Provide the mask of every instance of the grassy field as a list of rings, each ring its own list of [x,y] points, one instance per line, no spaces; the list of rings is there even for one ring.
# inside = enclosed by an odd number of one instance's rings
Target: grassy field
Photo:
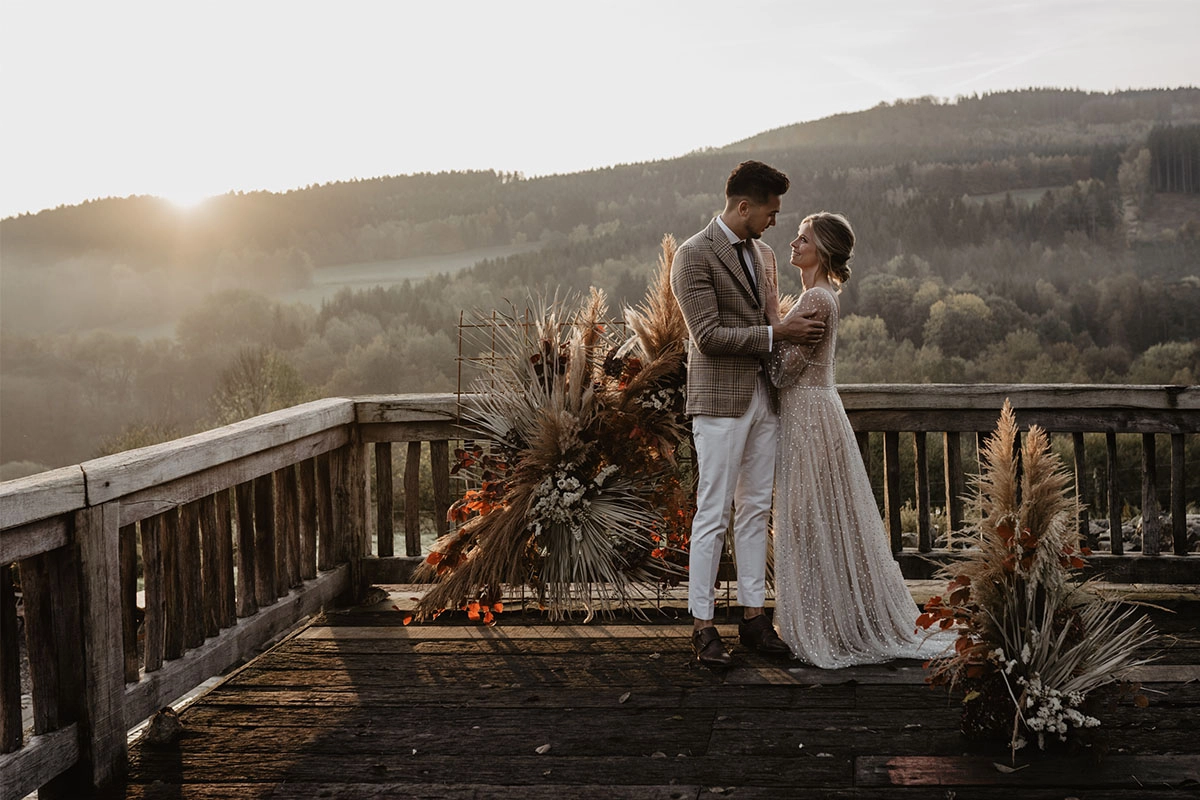
[[[363,289],[379,286],[388,287],[400,284],[407,280],[418,281],[440,274],[453,274],[486,259],[500,258],[537,249],[542,243],[528,243],[482,248],[446,255],[417,257],[385,261],[348,264],[322,268],[315,270],[311,287],[273,295],[272,299],[284,302],[301,302],[319,307],[322,300],[332,299],[342,288]]]

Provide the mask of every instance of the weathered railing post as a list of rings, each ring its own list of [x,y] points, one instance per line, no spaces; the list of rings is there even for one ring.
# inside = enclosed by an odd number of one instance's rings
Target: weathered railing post
[[[16,645],[18,634],[18,623],[15,587],[12,577],[12,568],[8,565],[0,565],[0,639],[5,645],[0,651],[0,746],[0,754],[13,752],[22,746],[22,723],[19,649]]]
[[[407,446],[407,450],[404,477],[405,503],[405,527],[406,555],[413,556],[420,554],[420,469],[421,441],[410,441]]]
[[[951,543],[950,539],[954,531],[961,530],[963,522],[963,497],[965,486],[961,455],[961,437],[958,431],[948,431],[943,434],[943,446],[944,478],[946,497],[947,531],[947,547]]]
[[[1110,535],[1110,552],[1116,556],[1123,555],[1123,549],[1124,545],[1121,520],[1122,504],[1120,498],[1117,471],[1118,461],[1117,457],[1116,436],[1114,429],[1105,432],[1106,441],[1107,481],[1109,529]]]
[[[1173,552],[1177,555],[1187,555],[1187,536],[1185,492],[1185,449],[1184,434],[1174,432],[1171,436],[1171,508],[1173,543]]]
[[[84,696],[81,759],[89,773],[86,777],[90,786],[104,786],[125,772],[127,755],[124,698],[125,678],[121,614],[114,612],[121,604],[119,517],[119,503],[114,501],[82,510],[75,514],[75,535],[81,568],[79,575],[82,621]]]
[[[895,431],[885,431],[884,436],[884,502],[887,525],[890,535],[890,541],[893,552],[898,552],[903,548],[901,513],[899,458],[899,433]]]
[[[1142,500],[1142,555],[1160,555],[1160,537],[1161,523],[1156,491],[1157,483],[1157,473],[1155,443],[1155,434],[1146,432],[1142,435],[1143,445]]]

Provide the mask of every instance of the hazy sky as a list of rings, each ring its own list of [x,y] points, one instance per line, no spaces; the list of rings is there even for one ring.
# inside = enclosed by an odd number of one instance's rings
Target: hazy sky
[[[921,95],[949,98],[969,93],[1044,85],[1099,90],[1200,85],[1200,0],[843,0],[815,3],[798,0],[592,0],[450,0],[231,2],[0,0],[0,217],[109,195],[156,194],[183,202],[233,190],[284,190],[312,183],[422,171],[492,168],[535,175],[677,156],[698,148],[723,145],[771,128]]]

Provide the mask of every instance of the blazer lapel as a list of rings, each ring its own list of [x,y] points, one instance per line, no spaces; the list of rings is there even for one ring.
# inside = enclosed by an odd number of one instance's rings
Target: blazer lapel
[[[736,251],[715,218],[709,225],[708,233],[714,250],[725,267],[751,297],[755,297],[756,302],[760,302],[756,296],[755,288],[750,285],[741,264]],[[759,275],[757,259],[751,254],[752,264],[757,279]],[[751,247],[745,249],[749,256],[755,249],[752,244]]]

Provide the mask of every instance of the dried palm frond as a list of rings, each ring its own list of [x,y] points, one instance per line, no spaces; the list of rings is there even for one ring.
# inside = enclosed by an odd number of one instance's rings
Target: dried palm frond
[[[603,293],[593,289],[571,314],[561,300],[541,304],[534,315],[493,317],[490,348],[484,361],[491,369],[464,400],[461,423],[503,458],[484,456],[479,444],[459,466],[483,482],[481,490],[470,490],[452,509],[452,516],[466,524],[437,541],[421,574],[439,581],[419,602],[416,617],[428,617],[445,608],[497,603],[503,586],[530,584],[539,594],[553,620],[579,609],[590,619],[594,613],[628,605],[648,581],[661,580],[676,567],[660,554],[680,539],[665,523],[660,503],[667,503],[677,515],[676,482],[668,481],[674,448],[681,435],[675,407],[646,408],[648,395],[682,389],[682,342],[667,345],[642,368],[642,361],[616,356],[622,349],[604,318],[608,307]],[[621,376],[619,380],[605,372],[611,367]],[[667,342],[667,336],[652,332],[656,340]]]

